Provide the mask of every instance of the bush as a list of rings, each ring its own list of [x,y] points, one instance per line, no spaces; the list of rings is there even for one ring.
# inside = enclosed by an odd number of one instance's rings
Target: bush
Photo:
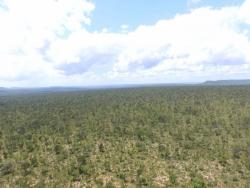
[[[194,179],[193,177],[191,181],[192,183],[192,187],[195,188],[205,188],[206,186],[204,180],[200,177],[194,177]]]
[[[15,166],[12,162],[8,162],[8,163],[1,164],[0,167],[0,176],[4,176],[12,173],[15,171]]]
[[[171,184],[176,185],[177,183],[177,177],[174,173],[170,173],[169,176],[169,177]]]
[[[56,154],[58,155],[58,154],[62,153],[63,149],[63,146],[59,144],[57,144],[54,149]]]
[[[21,167],[23,171],[23,174],[22,175],[26,176],[30,174],[31,174],[32,170],[32,167],[30,161],[26,160],[27,161],[23,161],[21,164]]]
[[[99,146],[99,150],[101,153],[105,152],[105,148],[103,143],[102,142]]]
[[[239,159],[241,155],[241,148],[236,146],[236,148],[235,146],[232,150],[233,156],[235,159]]]
[[[149,184],[147,179],[145,177],[141,176],[139,178],[139,184],[142,186],[147,186]]]
[[[115,186],[111,181],[106,184],[106,188],[115,188]]]
[[[72,178],[73,181],[77,181],[80,175],[79,169],[76,167],[72,167],[68,172],[68,173]]]

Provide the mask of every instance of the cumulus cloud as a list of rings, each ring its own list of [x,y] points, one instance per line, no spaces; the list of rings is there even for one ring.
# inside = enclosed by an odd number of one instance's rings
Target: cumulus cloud
[[[249,30],[250,20],[250,10],[249,12],[250,8],[250,1],[248,0],[246,0],[243,4],[240,9],[239,15],[243,22],[246,22],[244,23],[248,24],[248,28]]]
[[[171,19],[160,20],[153,25],[142,25],[133,31],[128,32],[112,33],[107,30],[98,32],[90,32],[85,29],[85,24],[91,24],[90,16],[95,7],[90,1],[84,0],[39,0],[35,1],[27,0],[20,2],[12,0],[1,0],[0,5],[0,22],[1,26],[0,37],[0,84],[5,85],[43,86],[50,85],[93,85],[119,83],[168,82],[199,81],[209,79],[215,79],[240,78],[248,76],[250,69],[250,0],[246,0],[241,6],[227,7],[216,9],[209,7],[205,7],[194,9],[189,13],[177,15]],[[127,25],[120,28],[127,29]]]
[[[215,57],[222,56],[221,59],[245,59],[244,63],[249,61],[249,37],[242,32],[240,27],[242,22],[239,16],[242,8],[234,7],[233,7],[216,10],[209,8],[202,8],[193,10],[191,13],[177,16],[173,19],[160,21],[152,26],[142,26],[132,33],[128,34],[127,39],[129,47],[120,54],[115,66],[119,70],[125,70],[133,64],[148,56],[154,56],[162,61],[155,66],[160,66],[163,72],[163,64],[166,64],[165,68],[168,69],[171,65],[175,67],[179,66],[183,67],[187,66],[204,67],[211,65],[203,62],[208,62]],[[217,64],[222,65],[226,63],[221,64],[219,58]]]

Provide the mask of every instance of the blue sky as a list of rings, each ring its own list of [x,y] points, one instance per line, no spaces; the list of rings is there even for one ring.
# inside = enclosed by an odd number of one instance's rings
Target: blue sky
[[[142,0],[70,0],[24,0],[20,1],[12,0],[0,0],[0,87],[16,87],[69,86],[79,86],[125,84],[157,83],[201,82],[206,80],[229,79],[246,79],[250,77],[250,0],[167,0],[146,1]]]
[[[198,7],[207,6],[216,7],[218,8],[226,6],[236,6],[242,4],[243,0],[204,0],[199,1],[175,0],[156,0],[152,1],[138,0],[126,0],[122,1],[118,0],[94,0],[93,3],[95,4],[96,8],[91,17],[94,23],[89,26],[89,29],[92,31],[99,30],[104,28],[108,28],[108,30],[116,32],[120,31],[120,25],[128,25],[131,31],[140,25],[151,25],[162,19],[169,19],[173,17],[177,14],[181,14],[190,12],[190,10]]]
[[[165,19],[173,17],[177,13],[183,13],[187,11],[187,5],[185,0],[181,0],[173,2],[174,1],[166,0],[147,1],[143,0],[124,0],[126,1],[112,0],[104,1],[100,0],[96,0],[92,2],[94,2],[96,6],[96,11],[94,11],[92,16],[93,24],[91,25],[91,29],[96,30],[101,29],[105,27],[112,31],[119,31],[121,25],[129,25],[130,29],[135,29],[137,26],[145,24],[146,25],[154,24],[156,22],[161,19]]]

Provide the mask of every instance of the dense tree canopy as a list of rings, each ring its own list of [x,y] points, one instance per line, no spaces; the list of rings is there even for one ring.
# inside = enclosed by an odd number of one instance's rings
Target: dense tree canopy
[[[0,96],[0,187],[131,187],[193,187],[197,188],[206,187],[250,187],[250,87],[245,86],[225,87],[195,87],[170,87],[98,90],[44,94]]]

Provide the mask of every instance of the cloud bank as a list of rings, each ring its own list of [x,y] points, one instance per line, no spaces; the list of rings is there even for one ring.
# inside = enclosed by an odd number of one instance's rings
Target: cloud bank
[[[189,82],[202,81],[208,79],[250,78],[250,0],[246,0],[241,6],[217,8],[208,7],[196,8],[185,14],[178,14],[171,19],[160,20],[153,25],[142,25],[133,31],[128,32],[112,33],[107,30],[92,32],[86,31],[86,25],[91,24],[91,14],[96,7],[92,2],[85,0],[36,0],[25,0],[21,2],[13,0],[0,0],[0,22],[1,26],[0,37],[0,86],[40,86],[61,85],[65,86],[78,85],[82,86],[87,85],[119,84],[126,83]]]

